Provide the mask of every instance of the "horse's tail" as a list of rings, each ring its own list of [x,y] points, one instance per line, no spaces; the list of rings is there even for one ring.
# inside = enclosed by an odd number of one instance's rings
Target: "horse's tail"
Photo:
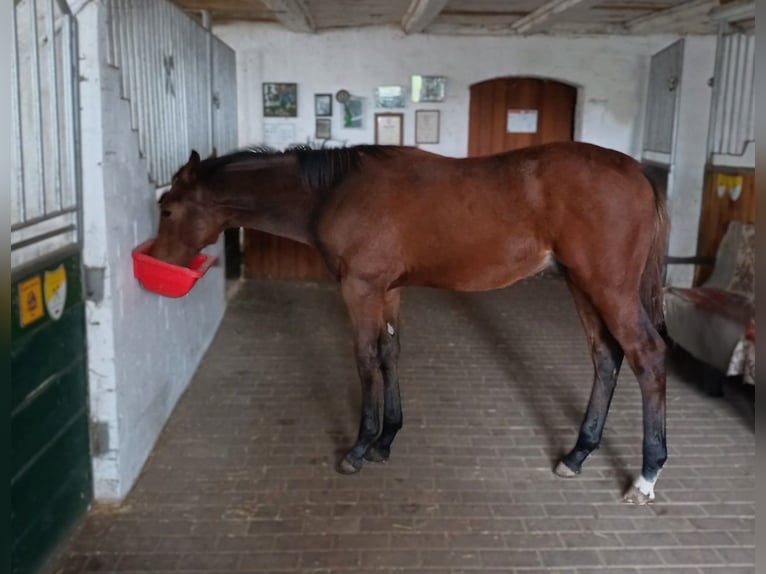
[[[663,301],[663,266],[668,240],[670,225],[667,209],[666,189],[658,185],[651,176],[648,167],[643,167],[642,172],[651,185],[654,193],[656,208],[656,214],[654,222],[654,233],[650,250],[641,279],[640,292],[641,301],[654,327],[660,327],[664,324]]]

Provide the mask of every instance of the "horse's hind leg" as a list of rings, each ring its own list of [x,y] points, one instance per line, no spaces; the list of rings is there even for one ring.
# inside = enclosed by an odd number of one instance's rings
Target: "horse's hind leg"
[[[666,383],[665,344],[639,300],[637,289],[635,295],[627,296],[612,291],[599,289],[599,299],[592,300],[613,336],[620,344],[630,365],[638,380],[642,396],[643,424],[643,461],[641,475],[625,495],[624,501],[629,503],[644,504],[654,499],[654,487],[660,472],[667,458],[665,405]]]
[[[342,284],[342,293],[351,318],[354,335],[357,368],[362,389],[361,417],[357,440],[352,448],[339,463],[338,471],[344,474],[355,473],[361,469],[364,455],[377,437],[379,430],[379,402],[377,392],[382,383],[381,359],[379,342],[380,334],[384,327],[383,323],[384,293],[374,288],[366,282],[352,278],[346,278]]]
[[[398,376],[399,336],[398,314],[400,298],[398,290],[393,290],[386,293],[385,305],[383,314],[384,328],[379,335],[379,346],[384,387],[383,388],[384,402],[382,431],[379,437],[366,453],[365,459],[375,462],[381,462],[387,460],[390,454],[390,448],[396,434],[401,429],[403,421]]]
[[[579,474],[583,462],[592,451],[598,448],[623,357],[622,349],[612,336],[596,310],[582,291],[568,277],[567,282],[571,292],[588,341],[594,366],[594,379],[590,398],[585,416],[583,420],[575,446],[559,463],[555,470],[556,475],[568,478]]]

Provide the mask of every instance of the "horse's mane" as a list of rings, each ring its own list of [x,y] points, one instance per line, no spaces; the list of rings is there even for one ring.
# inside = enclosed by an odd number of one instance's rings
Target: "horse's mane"
[[[275,150],[266,146],[254,146],[232,152],[222,156],[205,159],[200,163],[199,173],[202,178],[210,177],[233,165],[252,163],[255,168],[262,160],[290,156],[295,157],[302,182],[310,191],[325,191],[333,188],[349,174],[358,169],[364,157],[384,157],[396,152],[399,148],[391,146],[367,145],[358,145],[350,147],[319,149],[314,149],[307,146],[295,146],[282,151]]]

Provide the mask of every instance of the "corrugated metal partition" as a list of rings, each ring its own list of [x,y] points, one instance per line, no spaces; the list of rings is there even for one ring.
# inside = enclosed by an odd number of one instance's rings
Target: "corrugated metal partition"
[[[198,21],[165,0],[107,0],[110,24],[109,61],[121,70],[123,96],[130,101],[132,126],[138,131],[140,151],[148,162],[150,180],[158,186],[168,185],[173,174],[187,159],[192,148],[204,155],[216,148],[218,153],[228,152],[237,146],[236,60],[234,51],[214,35]]]
[[[729,159],[743,156],[751,145],[755,145],[755,34],[721,32],[718,39],[709,143],[709,152],[712,164],[727,165],[727,160],[718,156],[730,156]],[[752,162],[744,167],[754,167],[754,154]]]
[[[9,461],[11,473],[11,567],[13,573],[34,572],[52,548],[85,509],[91,498],[91,474],[88,425],[84,306],[80,258],[80,201],[76,21],[63,0],[25,0],[15,3],[12,12],[12,83],[14,140],[11,205],[12,247],[11,346],[11,449]]]
[[[79,149],[77,122],[77,86],[76,19],[69,13],[66,1],[24,0],[15,4],[12,13],[12,111],[14,145],[11,191],[12,267],[17,267],[53,250],[78,243]]]

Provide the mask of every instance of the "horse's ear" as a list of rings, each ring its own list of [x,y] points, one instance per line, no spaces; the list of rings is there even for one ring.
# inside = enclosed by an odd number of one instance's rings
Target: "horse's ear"
[[[198,168],[201,160],[199,154],[196,150],[192,150],[188,162],[179,170],[178,177],[179,179],[186,184],[191,184],[195,183]]]

